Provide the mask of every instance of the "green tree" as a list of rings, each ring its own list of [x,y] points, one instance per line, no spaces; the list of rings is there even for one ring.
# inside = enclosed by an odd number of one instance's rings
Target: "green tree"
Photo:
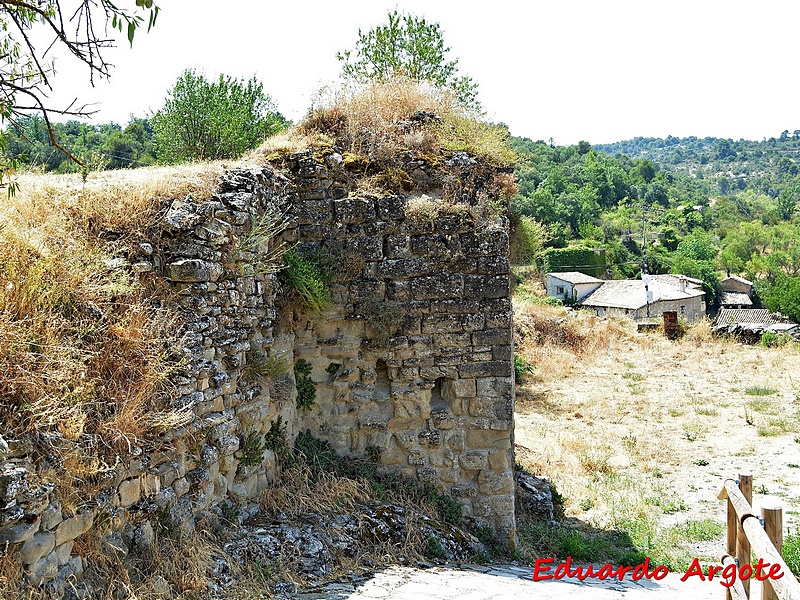
[[[342,74],[344,78],[361,82],[372,80],[385,80],[397,75],[402,75],[418,81],[427,81],[453,91],[461,105],[468,108],[478,109],[477,94],[477,85],[469,76],[458,76],[458,60],[446,60],[446,55],[451,49],[445,46],[440,24],[429,22],[423,17],[395,11],[388,14],[388,24],[378,26],[365,33],[359,30],[355,49],[337,53],[337,57],[342,64]]]
[[[759,282],[757,286],[759,296],[762,300],[765,306],[771,311],[776,312],[780,312],[796,322],[800,322],[800,277],[794,277],[780,274],[772,285],[766,282]]]
[[[104,51],[113,44],[106,31],[110,27],[126,33],[128,41],[132,43],[136,30],[147,22],[147,30],[154,25],[160,9],[150,0],[136,0],[134,9],[120,8],[110,0],[81,0],[64,8],[62,0],[0,0],[0,123],[13,124],[24,116],[38,113],[43,119],[50,145],[60,150],[74,160],[80,161],[59,143],[50,115],[84,116],[92,113],[85,106],[57,108],[47,104],[47,94],[52,88],[51,78],[55,70],[51,51],[54,46],[65,47],[69,53],[88,67],[90,80],[110,76],[110,64],[104,59]],[[8,186],[8,178],[17,165],[15,161],[4,156],[9,142],[7,133],[1,132],[0,140],[0,186]]]
[[[156,154],[159,162],[168,163],[238,157],[247,150],[255,147],[267,137],[285,129],[288,123],[281,114],[276,111],[274,103],[263,91],[263,85],[254,77],[245,82],[221,74],[216,81],[210,81],[189,68],[182,74],[169,92],[164,105],[152,118]]]

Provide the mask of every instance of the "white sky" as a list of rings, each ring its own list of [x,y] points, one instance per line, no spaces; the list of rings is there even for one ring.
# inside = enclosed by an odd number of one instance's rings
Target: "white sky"
[[[800,128],[797,29],[800,25],[800,1],[788,0],[495,0],[468,3],[463,0],[155,0],[162,9],[156,26],[150,33],[138,32],[132,50],[124,39],[108,56],[115,65],[110,82],[102,81],[90,88],[86,69],[71,66],[69,59],[60,60],[52,99],[61,107],[77,96],[83,102],[98,102],[100,111],[92,121],[127,123],[130,115],[145,116],[161,107],[167,91],[185,68],[194,67],[210,78],[222,73],[239,78],[258,77],[283,114],[295,121],[303,116],[316,89],[337,78],[340,68],[335,52],[354,48],[359,26],[364,30],[385,22],[387,12],[396,8],[440,22],[451,57],[459,60],[460,72],[479,82],[479,98],[492,120],[507,123],[513,134],[538,139],[554,138],[556,145],[574,144],[583,139],[597,145],[642,136],[710,136],[759,140]]]

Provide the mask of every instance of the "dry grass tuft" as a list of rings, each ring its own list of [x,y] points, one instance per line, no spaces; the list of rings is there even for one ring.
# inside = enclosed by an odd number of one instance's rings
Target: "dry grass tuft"
[[[54,234],[84,239],[88,236],[115,236],[140,233],[155,224],[158,215],[176,198],[183,198],[190,193],[198,202],[209,198],[224,167],[222,162],[209,162],[166,167],[148,167],[131,170],[119,170],[90,173],[84,182],[80,174],[23,174],[18,178],[19,192],[0,208],[0,221],[16,227],[37,238],[45,240]]]
[[[399,157],[411,154],[436,169],[442,165],[441,151],[466,152],[493,167],[507,167],[515,162],[516,156],[506,143],[508,132],[504,127],[485,122],[478,115],[469,113],[458,107],[454,96],[445,89],[399,76],[386,81],[334,89],[326,88],[319,95],[308,114],[286,140],[295,140],[298,150],[308,146],[310,141],[320,141],[322,146],[336,144],[343,149],[345,156],[344,166],[352,171],[360,170],[366,174],[367,167],[394,185],[407,189],[415,182],[399,168]],[[514,176],[506,175],[492,184],[499,196],[509,197],[515,193]],[[270,150],[281,152],[280,141],[270,141],[261,154],[269,154]]]
[[[172,199],[190,194],[200,199],[210,196],[222,166],[217,163],[90,174],[85,183],[78,175],[24,175],[19,178],[20,190],[0,207],[0,337],[0,416],[6,429],[3,435],[20,436],[33,432],[58,432],[68,444],[57,450],[63,465],[55,475],[62,487],[84,490],[110,460],[102,455],[123,452],[174,425],[186,423],[189,416],[166,409],[170,378],[182,359],[172,348],[181,324],[164,285],[149,276],[140,277],[116,263],[125,258],[135,242],[157,235],[154,225]]]
[[[16,600],[20,596],[16,593],[23,581],[23,574],[21,561],[19,559],[16,550],[12,550],[7,547],[0,547],[0,600]]]
[[[688,328],[683,337],[683,341],[693,345],[699,347],[712,342],[717,343],[717,339],[713,334],[711,320],[706,318]]]
[[[547,379],[550,375],[565,376],[569,371],[568,365],[574,362],[576,357],[585,360],[598,353],[607,351],[617,345],[620,341],[632,339],[635,335],[630,323],[624,320],[612,319],[601,319],[583,312],[568,312],[565,308],[521,300],[515,300],[515,330],[517,350],[529,363],[535,366],[538,380]]]
[[[262,493],[260,504],[270,514],[285,514],[289,516],[295,516],[305,513],[313,512],[321,514],[329,514],[335,512],[355,512],[356,504],[371,501],[373,493],[367,480],[345,478],[323,471],[313,470],[307,467],[285,468],[275,486],[271,486]]]

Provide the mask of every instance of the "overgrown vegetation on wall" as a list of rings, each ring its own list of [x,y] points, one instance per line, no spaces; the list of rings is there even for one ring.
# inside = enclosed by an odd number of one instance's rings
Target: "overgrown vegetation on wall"
[[[179,318],[174,310],[153,298],[166,295],[166,290],[152,278],[134,276],[125,256],[136,248],[140,255],[152,250],[147,241],[166,197],[189,194],[207,195],[218,171],[214,165],[166,170],[154,169],[110,177],[98,175],[84,185],[78,176],[47,176],[24,178],[19,192],[0,206],[0,388],[2,419],[8,433],[19,435],[32,431],[58,431],[69,440],[77,441],[85,434],[99,434],[106,443],[118,449],[129,448],[139,439],[163,432],[189,417],[169,408],[169,375],[182,358],[173,353]],[[152,270],[151,263],[139,267]]]

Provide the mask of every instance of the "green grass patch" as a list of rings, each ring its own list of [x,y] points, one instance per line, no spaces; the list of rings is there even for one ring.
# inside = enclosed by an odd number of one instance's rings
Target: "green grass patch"
[[[778,390],[771,388],[759,386],[755,386],[744,389],[745,395],[758,396],[766,396],[771,395],[777,393]]]
[[[795,576],[800,577],[800,532],[795,532],[784,537],[783,552],[783,557],[792,572]]]
[[[764,397],[751,400],[747,403],[749,408],[750,408],[754,411],[764,414],[775,414],[777,411],[777,407],[773,399]]]
[[[630,379],[631,381],[638,382],[644,380],[645,378],[643,374],[632,372],[627,372],[622,375],[623,380],[624,379]]]

